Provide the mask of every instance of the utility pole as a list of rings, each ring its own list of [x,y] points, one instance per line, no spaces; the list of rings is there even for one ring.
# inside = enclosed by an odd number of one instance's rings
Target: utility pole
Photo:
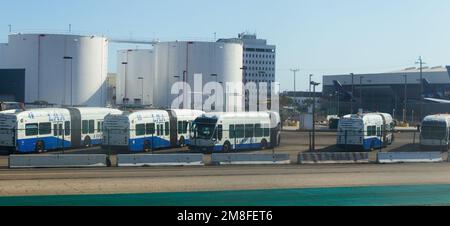
[[[294,96],[296,92],[296,73],[300,71],[299,69],[290,69],[290,72],[291,70],[294,74]]]
[[[8,25],[9,29],[9,33],[12,33],[12,25],[10,24]]]
[[[424,102],[423,95],[423,65],[427,64],[424,62],[423,61],[421,56],[419,56],[419,58],[416,64],[419,64],[420,76],[420,117],[423,117],[423,100]]]

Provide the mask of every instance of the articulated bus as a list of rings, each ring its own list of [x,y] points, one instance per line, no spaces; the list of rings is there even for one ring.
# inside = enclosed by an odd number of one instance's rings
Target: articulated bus
[[[103,136],[103,148],[126,149],[132,152],[148,152],[152,150],[173,147],[183,146],[190,143],[190,134],[192,122],[199,116],[205,113],[203,111],[184,109],[174,109],[172,110],[145,110],[129,113],[125,113],[121,115],[111,115],[106,117],[104,123],[104,130],[106,130]]]
[[[382,113],[364,113],[366,114],[346,115],[339,121],[337,137],[337,146],[342,149],[361,150],[368,151],[387,146],[392,144],[394,140],[393,132],[395,125],[392,117],[390,114]]]
[[[444,151],[448,150],[450,145],[450,115],[446,114],[440,114],[436,115],[431,115],[424,118],[421,125],[420,134],[420,144],[421,150]]]
[[[71,148],[101,144],[102,133],[101,126],[105,116],[109,114],[121,114],[120,110],[105,108],[83,108],[46,108],[12,112],[0,114],[0,149],[6,149],[11,152],[26,153],[36,152],[39,153],[62,148]]]
[[[231,112],[229,113],[208,113],[196,119],[193,126],[193,139],[190,145],[190,149],[204,151],[215,151],[228,152],[233,150],[240,151],[254,149],[264,149],[279,146],[281,129],[280,117],[278,113],[274,112]]]

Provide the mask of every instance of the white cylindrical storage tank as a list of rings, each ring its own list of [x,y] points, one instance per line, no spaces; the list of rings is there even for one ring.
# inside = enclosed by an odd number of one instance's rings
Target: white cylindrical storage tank
[[[148,49],[136,49],[134,50],[119,50],[117,58],[117,75],[116,98],[116,104],[124,104],[124,99],[128,99],[128,103],[133,104],[153,105],[153,94],[154,72],[154,64],[153,51]]]
[[[241,44],[233,43],[209,42],[163,42],[154,45],[155,63],[155,77],[154,96],[155,106],[162,107],[170,107],[175,99],[181,95],[171,94],[172,85],[176,83],[185,81],[191,87],[191,106],[182,106],[186,108],[192,108],[194,101],[194,94],[199,91],[203,91],[203,87],[209,82],[218,82],[222,84],[225,90],[226,83],[237,85],[241,87],[232,93],[238,110],[242,109],[242,88],[241,86],[243,73],[241,69],[243,65],[243,48]],[[202,87],[194,87],[194,74],[202,74]],[[203,103],[207,100],[210,95],[203,93]]]
[[[25,102],[44,101],[58,105],[104,106],[106,103],[106,88],[108,45],[108,40],[102,37],[70,35],[44,34],[17,34],[9,36],[9,42],[8,53],[10,61],[8,63],[11,67],[18,68],[25,68],[26,72],[25,79]]]

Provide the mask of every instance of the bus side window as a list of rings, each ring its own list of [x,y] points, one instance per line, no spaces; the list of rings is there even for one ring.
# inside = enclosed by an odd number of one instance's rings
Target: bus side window
[[[51,134],[51,123],[40,123],[39,126],[39,134],[42,135],[46,135]]]
[[[255,137],[263,137],[263,129],[261,128],[261,124],[255,124]]]
[[[177,126],[177,130],[179,134],[183,133],[183,122],[182,121],[178,121]]]
[[[157,136],[160,136],[162,133],[162,125],[157,125]]]
[[[54,136],[58,136],[58,126],[59,125],[55,124],[53,126],[53,134]]]
[[[235,134],[236,130],[235,132],[235,127],[234,125],[230,125],[229,128],[229,138],[232,139],[236,138]]]
[[[155,133],[155,124],[153,123],[149,123],[147,124],[146,125],[146,132],[144,132],[148,135],[154,135]]]
[[[34,136],[38,135],[38,124],[36,123],[34,124],[26,124],[25,127],[25,135],[28,136]]]
[[[70,122],[68,121],[66,121],[65,124],[65,134],[66,136],[70,136],[71,132]]]
[[[102,122],[101,121],[97,121],[97,131],[98,133],[102,132]]]
[[[240,124],[241,125],[236,125],[236,138],[244,138],[245,132],[244,125]]]
[[[89,134],[93,134],[95,131],[95,121],[93,120],[89,120]]]
[[[170,131],[169,122],[165,122],[165,135],[168,136],[170,135]]]
[[[89,122],[87,120],[83,120],[82,123],[82,134],[88,134],[89,128]]]
[[[136,129],[135,127],[136,131],[136,136],[140,136],[145,135],[145,125],[143,124],[136,124]]]
[[[223,137],[223,125],[218,125],[218,140],[221,141]]]
[[[187,134],[188,128],[188,121],[183,121],[183,133],[186,134]]]
[[[269,124],[265,124],[264,127],[263,131],[264,129],[264,137],[269,137],[270,135],[270,130],[269,126],[270,128]]]
[[[254,124],[246,124],[245,127],[245,138],[250,138],[254,137]]]
[[[63,126],[61,122],[59,125],[58,123],[58,132],[59,136],[62,136],[63,134]]]

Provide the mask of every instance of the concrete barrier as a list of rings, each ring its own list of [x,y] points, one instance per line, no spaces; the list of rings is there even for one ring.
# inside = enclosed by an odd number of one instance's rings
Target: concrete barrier
[[[298,160],[299,164],[346,164],[365,163],[369,163],[369,154],[365,152],[337,152],[335,153],[299,153]]]
[[[12,168],[66,168],[99,167],[106,167],[109,165],[108,162],[107,155],[101,154],[82,154],[78,155],[70,154],[50,154],[46,155],[9,155],[9,167]]]
[[[377,162],[380,163],[425,163],[438,162],[442,162],[443,160],[441,152],[381,152],[377,154]]]
[[[153,166],[200,166],[204,165],[203,158],[203,154],[118,154],[117,157],[117,165],[120,167],[132,167]]]
[[[291,164],[290,156],[287,154],[249,154],[227,153],[213,153],[211,156],[211,161],[213,164],[224,165],[259,165],[280,164]]]

